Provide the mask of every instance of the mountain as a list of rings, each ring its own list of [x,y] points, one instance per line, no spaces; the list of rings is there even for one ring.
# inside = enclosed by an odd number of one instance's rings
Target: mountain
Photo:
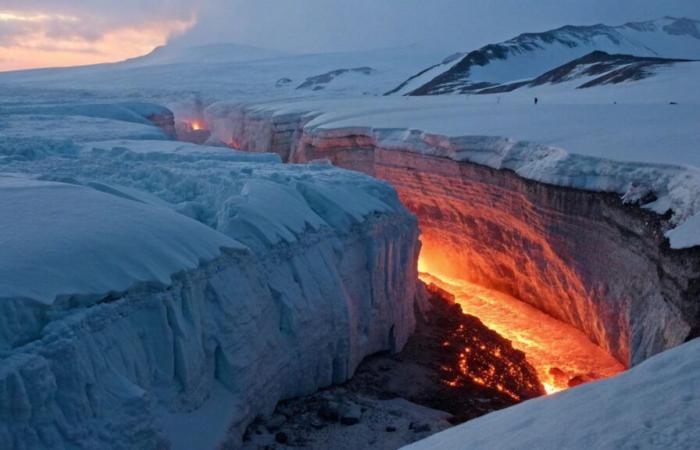
[[[226,98],[280,98],[303,95],[324,96],[351,96],[374,95],[380,96],[420,69],[437,61],[434,49],[417,45],[351,52],[282,55],[270,50],[231,44],[214,44],[201,47],[187,48],[169,46],[161,47],[147,55],[117,63],[70,68],[46,69],[0,73],[0,86],[14,85],[68,89],[90,89],[122,95],[126,92],[136,95],[154,95],[163,103],[163,98],[172,98],[175,104],[168,102],[168,106],[176,108],[191,92],[211,101]]]
[[[596,51],[551,70],[531,80],[527,80],[501,84],[493,84],[481,89],[473,85],[473,94],[490,94],[510,92],[523,87],[535,87],[549,84],[576,83],[576,87],[580,89],[609,84],[616,84],[628,81],[637,81],[656,75],[657,69],[679,63],[689,62],[692,60],[651,57],[641,57],[632,55],[616,54],[611,54],[601,51]]]
[[[359,68],[343,69],[338,69],[318,75],[307,78],[297,89],[311,89],[315,91],[323,90],[331,83],[340,78],[351,78],[347,81],[351,84],[356,83],[355,76],[370,76],[377,72],[370,67],[357,67]]]
[[[540,33],[525,33],[502,43],[491,44],[456,58],[449,58],[442,63],[428,68],[407,80],[387,94],[418,95],[432,95],[472,93],[502,85],[534,79],[551,70],[596,51],[601,51],[611,54],[624,54],[645,57],[659,57],[677,59],[700,59],[700,21],[684,18],[665,17],[654,21],[628,23],[620,26],[610,26],[601,24],[589,26],[567,26]]]
[[[143,66],[171,64],[210,63],[230,63],[260,60],[285,56],[283,52],[261,48],[230,43],[218,43],[192,47],[181,47],[168,45],[156,47],[152,52],[145,55],[129,59],[121,63],[122,66],[136,67]]]

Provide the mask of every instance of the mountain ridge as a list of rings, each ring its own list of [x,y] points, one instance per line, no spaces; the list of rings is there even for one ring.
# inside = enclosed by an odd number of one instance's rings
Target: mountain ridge
[[[543,32],[525,33],[497,44],[490,44],[465,54],[460,58],[432,66],[411,77],[386,94],[419,95],[437,95],[459,93],[471,93],[495,85],[533,79],[557,67],[595,51],[603,51],[610,54],[625,54],[644,57],[661,57],[673,59],[700,59],[700,21],[692,19],[668,17],[642,22],[631,22],[618,26],[600,24],[580,26],[568,25]]]

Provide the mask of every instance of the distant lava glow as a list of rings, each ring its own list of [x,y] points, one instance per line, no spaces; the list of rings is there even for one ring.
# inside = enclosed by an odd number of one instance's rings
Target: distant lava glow
[[[198,120],[191,120],[193,121],[188,121],[188,125],[189,125],[191,131],[197,131],[206,129],[206,127],[202,121]]]
[[[623,365],[603,350],[594,344],[579,330],[546,314],[531,306],[508,295],[459,279],[443,275],[439,269],[447,261],[432,261],[423,253],[419,261],[420,278],[428,284],[432,283],[455,296],[455,300],[461,307],[464,313],[478,317],[485,325],[511,341],[514,348],[525,353],[527,360],[534,368],[547,393],[551,394],[582,383],[612,376],[624,370]],[[469,353],[465,351],[463,363],[466,367],[469,363]],[[439,256],[440,252],[430,251],[429,254]]]

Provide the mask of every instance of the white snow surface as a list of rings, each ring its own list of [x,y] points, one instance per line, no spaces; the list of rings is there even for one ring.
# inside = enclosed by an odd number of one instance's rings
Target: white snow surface
[[[139,67],[160,65],[181,64],[235,63],[268,59],[286,56],[283,52],[256,47],[230,43],[218,43],[191,47],[174,45],[167,45],[158,47],[146,55],[129,59],[121,63],[116,63],[116,67]]]
[[[685,59],[700,59],[700,22],[687,19],[665,17],[656,20],[615,26],[596,25],[592,27],[565,27],[540,34],[523,35],[498,44],[509,53],[503,58],[493,58],[484,65],[475,64],[469,69],[468,79],[470,83],[488,82],[493,83],[506,83],[532,79],[550,70],[594,51],[603,51],[613,54]],[[396,94],[405,95],[426,84],[455,66],[460,60],[444,63],[430,70],[425,74],[408,81]],[[679,24],[688,26],[687,34],[679,32]],[[492,51],[485,47],[481,49],[485,55],[492,56]],[[694,26],[696,35],[691,34]]]
[[[0,245],[3,250],[0,256],[0,299],[19,298],[50,304],[60,295],[104,295],[113,291],[122,291],[139,282],[157,282],[166,285],[171,283],[171,275],[184,270],[197,268],[202,261],[208,261],[220,256],[222,247],[242,249],[243,245],[197,222],[164,208],[154,208],[142,203],[103,193],[88,187],[35,180],[25,177],[0,176]]]
[[[215,45],[200,49],[164,49],[145,57],[120,63],[71,68],[34,70],[0,73],[0,84],[7,93],[20,88],[29,89],[32,97],[45,90],[62,90],[64,96],[70,92],[83,94],[88,100],[97,96],[111,96],[115,98],[136,97],[165,105],[181,116],[192,115],[201,105],[225,98],[252,99],[312,96],[379,96],[392,89],[399,80],[405,79],[425,67],[440,62],[443,56],[431,49],[419,45],[355,52],[294,55],[276,55],[271,52],[261,51],[258,58],[227,58],[232,53],[237,55],[237,50],[229,51],[228,45]],[[297,88],[308,78],[338,70],[367,67],[374,69],[370,75],[341,76],[329,83],[324,90],[316,92]],[[277,84],[284,78],[291,80],[288,84]],[[158,55],[171,55],[165,60]]]
[[[546,183],[595,191],[617,192],[630,202],[635,202],[653,192],[659,199],[645,206],[659,213],[673,210],[675,230],[671,244],[676,248],[700,245],[700,231],[695,220],[688,220],[700,212],[700,92],[695,86],[700,78],[700,63],[685,63],[663,69],[654,77],[635,82],[577,90],[566,84],[524,89],[507,94],[460,97],[387,97],[380,99],[304,99],[255,103],[219,103],[208,107],[206,114],[216,133],[228,137],[242,117],[272,118],[275,122],[301,123],[306,134],[320,138],[332,138],[358,134],[369,136],[385,148],[405,149],[484,165],[497,169],[509,169],[526,178]],[[254,136],[247,148],[257,149]],[[534,106],[532,98],[540,97],[540,105]],[[264,132],[258,138],[267,145]]]
[[[658,355],[616,377],[584,385],[553,395],[536,399],[481,417],[403,448],[407,450],[518,449],[524,448],[545,450],[566,449],[658,449],[677,450],[695,448],[700,437],[700,381],[697,376],[700,369],[700,338]]]

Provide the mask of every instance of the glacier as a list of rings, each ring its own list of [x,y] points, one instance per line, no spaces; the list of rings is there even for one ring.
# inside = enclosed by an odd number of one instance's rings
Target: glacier
[[[0,447],[21,449],[64,448],[155,448],[178,444],[177,420],[206,416],[218,403],[220,427],[202,439],[236,446],[246,427],[256,416],[270,413],[280,399],[311,393],[322,387],[347,380],[365,355],[401,349],[415,326],[414,308],[422,293],[417,286],[418,231],[415,218],[401,205],[394,190],[384,183],[324,163],[293,167],[281,164],[277,155],[248,153],[163,140],[161,131],[153,125],[133,125],[149,131],[135,141],[127,123],[85,116],[67,121],[56,115],[52,119],[73,134],[70,143],[36,137],[42,152],[18,151],[11,145],[0,146],[0,240],[4,250],[0,258],[0,330]],[[35,129],[48,125],[38,118],[5,117],[7,124],[32,123]],[[5,142],[25,142],[24,134],[8,134]],[[105,123],[106,139],[95,141]]]

